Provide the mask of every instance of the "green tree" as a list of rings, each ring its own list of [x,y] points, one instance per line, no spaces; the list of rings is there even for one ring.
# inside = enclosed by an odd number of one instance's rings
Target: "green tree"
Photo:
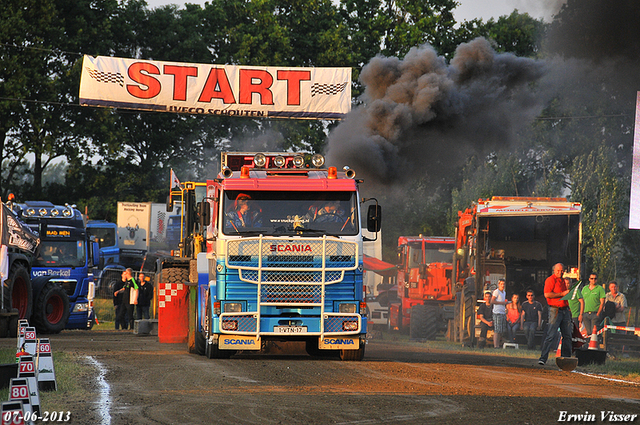
[[[580,156],[576,159],[571,171],[572,189],[572,199],[582,203],[583,237],[583,244],[586,248],[587,264],[587,271],[593,271],[599,274],[605,281],[612,280],[615,274],[614,249],[620,235],[620,224],[625,214],[623,201],[622,188],[619,179],[614,170],[616,165],[614,153],[611,148],[604,146],[597,150]]]
[[[0,196],[6,196],[9,189],[7,183],[15,180],[14,174],[20,167],[25,157],[30,151],[28,144],[31,140],[25,136],[20,140],[16,140],[20,134],[19,128],[28,126],[27,110],[36,111],[41,105],[30,102],[42,96],[50,99],[51,93],[49,75],[52,71],[52,63],[56,57],[47,51],[52,47],[50,43],[51,33],[57,29],[54,24],[55,8],[52,0],[38,1],[9,0],[4,2],[0,12],[0,76],[0,162],[2,166],[2,175],[0,179]]]
[[[541,44],[547,25],[540,19],[534,19],[528,13],[521,14],[516,10],[507,16],[502,16],[495,20],[491,18],[478,33],[493,41],[495,50],[499,52],[508,52],[523,57],[537,57],[540,52]]]

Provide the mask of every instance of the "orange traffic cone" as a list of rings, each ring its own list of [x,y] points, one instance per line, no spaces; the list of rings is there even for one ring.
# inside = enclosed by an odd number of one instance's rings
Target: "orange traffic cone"
[[[556,357],[561,357],[561,352],[562,338],[560,338],[556,353]]]
[[[597,350],[598,348],[597,331],[597,327],[594,325],[589,344],[588,349],[591,350]]]

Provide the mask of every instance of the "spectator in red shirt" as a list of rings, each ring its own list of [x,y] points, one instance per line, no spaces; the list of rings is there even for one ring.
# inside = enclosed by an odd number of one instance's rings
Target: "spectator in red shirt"
[[[555,340],[560,329],[562,340],[561,353],[562,357],[571,357],[572,345],[571,337],[572,331],[572,320],[571,313],[567,300],[561,299],[570,292],[563,277],[564,265],[560,263],[553,266],[553,275],[546,279],[544,287],[544,294],[549,306],[549,316],[547,332],[542,347],[541,355],[538,362],[539,365],[544,365],[547,361],[551,346]]]

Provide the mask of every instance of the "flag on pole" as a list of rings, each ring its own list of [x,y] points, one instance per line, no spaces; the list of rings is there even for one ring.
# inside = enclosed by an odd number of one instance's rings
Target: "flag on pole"
[[[171,190],[176,187],[181,188],[181,184],[179,180],[173,170],[172,168],[171,170],[171,175],[170,190]]]
[[[580,285],[581,287],[581,281],[578,281],[574,283],[570,289],[568,294],[561,298],[563,300],[576,300],[582,298],[583,298],[582,295]]]

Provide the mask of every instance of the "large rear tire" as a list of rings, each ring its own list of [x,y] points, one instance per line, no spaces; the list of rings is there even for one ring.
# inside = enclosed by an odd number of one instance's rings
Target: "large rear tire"
[[[438,329],[438,315],[439,307],[431,305],[427,305],[425,310],[426,316],[426,328],[425,332],[427,340],[435,340],[437,335]]]
[[[189,282],[189,269],[176,267],[166,268],[162,269],[162,273],[161,280],[164,283],[182,283]]]
[[[464,337],[462,342],[468,342],[469,344],[473,344],[475,337],[475,304],[476,306],[475,292],[472,285],[466,284],[464,290],[464,305],[460,306],[461,310],[461,314],[463,314],[463,318],[465,329]]]
[[[195,333],[195,353],[199,355],[203,355],[205,354],[206,344],[206,340],[204,336],[200,331],[196,330]]]
[[[209,359],[228,359],[237,352],[233,350],[220,350],[218,344],[212,344],[205,340],[205,356]],[[209,301],[207,303],[207,314],[206,312],[208,318],[207,325],[209,329],[208,335],[212,335],[212,329],[213,323],[211,307],[210,303],[211,299],[209,297]]]
[[[31,319],[33,293],[31,281],[27,268],[23,265],[19,263],[14,263],[11,267],[8,278],[4,284],[4,305],[18,310],[18,319]]]
[[[365,343],[361,339],[359,349],[355,350],[340,350],[340,359],[343,361],[362,361],[364,357],[365,351]]]
[[[426,309],[427,309],[425,305],[416,305],[411,308],[410,317],[410,339],[415,340],[427,340],[427,316]]]
[[[208,359],[228,359],[237,352],[233,350],[220,350],[218,344],[212,344],[206,343],[205,354]]]
[[[67,325],[70,313],[70,304],[68,296],[64,289],[59,285],[49,282],[42,289],[35,304],[35,310],[33,314],[33,325],[37,328],[38,332],[48,334],[58,333],[64,329]]]
[[[5,338],[8,336],[9,330],[9,319],[11,319],[7,316],[8,317],[0,317],[0,338]]]

